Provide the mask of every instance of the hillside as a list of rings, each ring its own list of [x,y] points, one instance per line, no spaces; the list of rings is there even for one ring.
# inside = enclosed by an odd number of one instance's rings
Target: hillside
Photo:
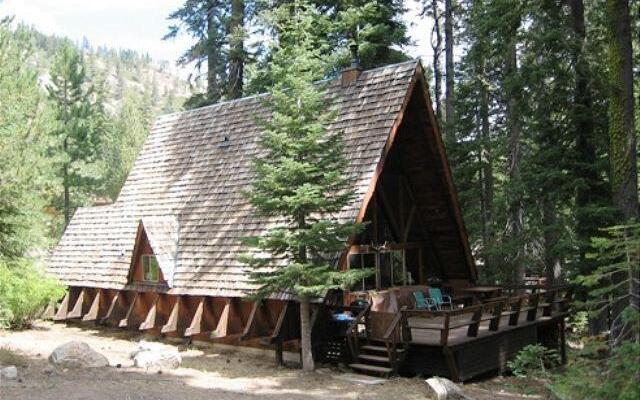
[[[147,54],[142,54],[134,50],[109,48],[104,46],[94,46],[86,39],[76,45],[82,52],[90,81],[95,85],[104,87],[105,108],[111,115],[115,115],[121,108],[127,93],[134,93],[148,97],[150,101],[154,115],[180,110],[185,99],[191,96],[194,90],[186,79],[181,78],[167,61],[154,60]],[[30,61],[32,65],[38,72],[40,82],[44,87],[49,81],[49,70],[56,51],[62,43],[70,39],[53,35],[46,35],[31,27],[24,25],[17,25],[14,34],[27,37],[33,46]]]

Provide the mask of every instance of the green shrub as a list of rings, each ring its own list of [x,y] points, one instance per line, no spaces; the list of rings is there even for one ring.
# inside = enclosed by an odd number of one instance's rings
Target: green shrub
[[[525,346],[518,354],[514,360],[507,363],[507,366],[516,377],[548,377],[550,369],[557,367],[561,361],[557,351],[550,349],[538,344]]]
[[[640,344],[633,342],[626,342],[614,349],[608,359],[596,359],[579,355],[575,359],[563,372],[553,377],[551,387],[553,391],[563,398],[581,400],[601,399],[606,400],[612,399],[625,400],[635,400],[640,398],[640,385],[637,380],[640,375]]]
[[[64,288],[51,278],[45,276],[41,270],[30,261],[25,259],[21,259],[13,261],[6,261],[0,260],[0,327],[7,328],[22,328],[29,325],[47,305],[61,298],[64,293]]]

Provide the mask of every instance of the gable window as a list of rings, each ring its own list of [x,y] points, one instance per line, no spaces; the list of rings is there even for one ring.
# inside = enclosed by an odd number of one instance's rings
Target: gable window
[[[150,282],[159,282],[159,268],[157,260],[154,255],[142,255],[143,275],[143,281]]]

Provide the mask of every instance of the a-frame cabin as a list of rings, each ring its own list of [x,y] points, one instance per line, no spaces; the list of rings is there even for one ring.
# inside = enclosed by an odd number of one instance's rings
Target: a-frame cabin
[[[332,293],[315,305],[312,318],[315,355],[319,360],[343,360],[362,372],[389,374],[396,372],[434,374],[462,380],[490,370],[503,368],[507,359],[529,342],[556,340],[564,321],[565,301],[559,290],[495,297],[486,302],[482,288],[475,287],[477,275],[439,128],[432,109],[422,66],[417,60],[366,71],[350,68],[328,83],[327,100],[338,116],[328,129],[342,132],[350,171],[354,179],[354,200],[335,218],[368,222],[365,232],[345,243],[345,251],[336,261],[336,268],[375,267],[375,276],[340,294]],[[55,320],[82,320],[176,337],[238,345],[273,347],[279,359],[283,350],[297,351],[299,344],[299,318],[296,300],[283,294],[259,303],[246,298],[256,288],[237,256],[246,251],[242,238],[259,235],[274,222],[256,216],[243,194],[252,181],[250,161],[260,151],[258,118],[270,118],[259,95],[161,117],[154,125],[117,200],[111,205],[78,209],[48,263],[48,270],[70,288],[57,310]],[[419,292],[428,296],[430,287],[467,303],[426,309],[414,298]]]

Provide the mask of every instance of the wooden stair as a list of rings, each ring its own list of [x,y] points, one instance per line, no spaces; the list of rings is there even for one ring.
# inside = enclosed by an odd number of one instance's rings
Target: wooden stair
[[[405,350],[401,348],[396,349],[396,354],[395,361],[386,346],[375,343],[369,343],[360,346],[359,352],[354,363],[349,364],[349,367],[358,372],[368,375],[379,376],[388,378],[396,373],[400,362],[403,358]]]

